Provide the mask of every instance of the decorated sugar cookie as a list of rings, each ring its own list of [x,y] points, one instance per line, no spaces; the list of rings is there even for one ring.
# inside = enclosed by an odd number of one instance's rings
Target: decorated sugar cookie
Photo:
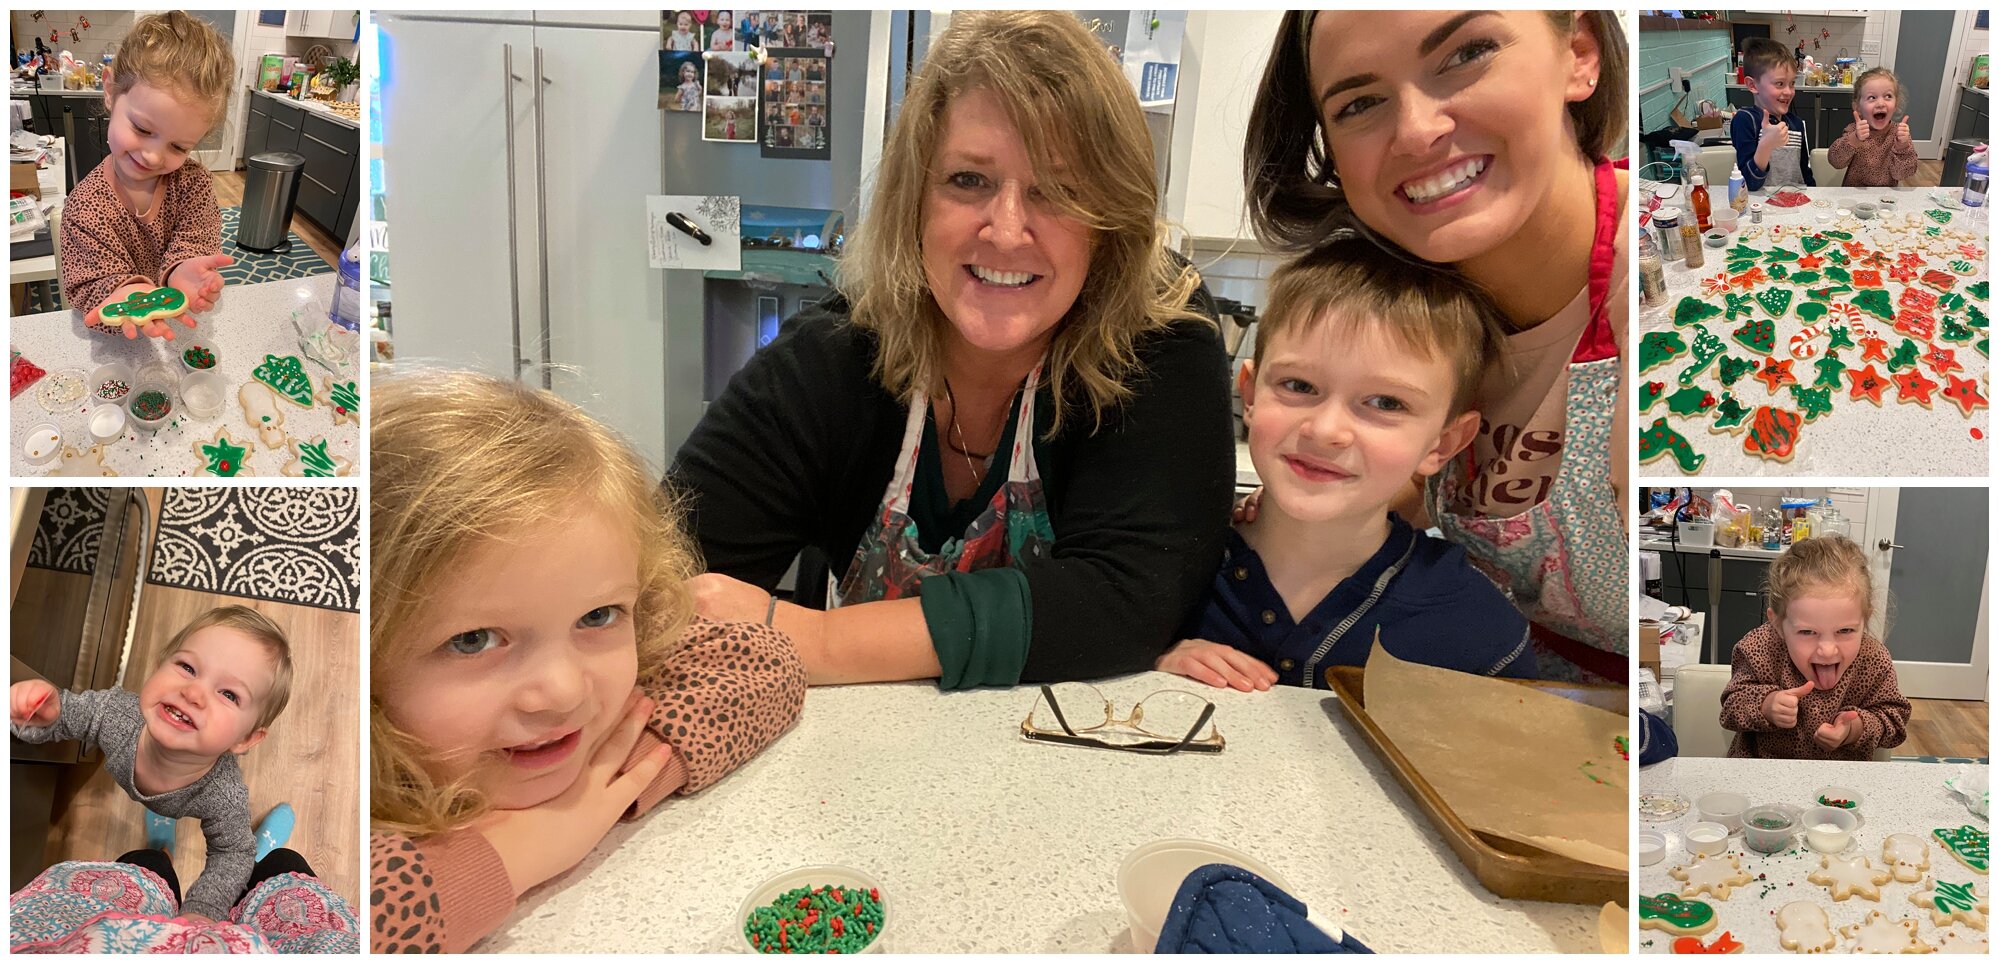
[[[1815,363],[1816,377],[1812,387],[1837,391],[1846,388],[1841,376],[1847,367],[1839,358],[1836,352],[1829,351]]]
[[[1917,938],[1918,921],[1908,918],[1890,920],[1878,910],[1871,910],[1861,923],[1840,927],[1840,933],[1853,943],[1853,951],[1860,953],[1927,953],[1934,950]]]
[[[1818,355],[1818,348],[1813,342],[1824,332],[1820,327],[1807,325],[1789,338],[1789,352],[1795,359],[1807,360]],[[1803,308],[1820,306],[1808,304],[1800,306],[1801,312]]]
[[[1930,269],[1920,276],[1920,282],[1942,292],[1948,292],[1956,283],[1957,279],[1954,275],[1935,269]]]
[[[1673,324],[1677,327],[1686,327],[1723,314],[1723,309],[1697,298],[1689,296],[1681,299],[1673,314]]]
[[[1846,370],[1845,374],[1850,383],[1850,400],[1866,400],[1878,405],[1882,404],[1882,392],[1891,384],[1870,364],[1863,368]]]
[[[1697,416],[1716,406],[1717,400],[1712,394],[1701,388],[1691,386],[1674,393],[1666,399],[1667,408],[1670,414],[1685,417]]]
[[[1657,930],[1676,935],[1700,935],[1708,933],[1716,924],[1714,906],[1699,900],[1684,900],[1669,892],[1651,896],[1641,895],[1638,900],[1639,917],[1641,930]]]
[[[1756,304],[1755,298],[1748,294],[1742,294],[1728,293],[1723,296],[1727,306],[1724,310],[1727,321],[1734,321],[1738,316],[1753,317]]]
[[[1819,283],[1822,279],[1820,272],[1813,270],[1805,270],[1801,269],[1792,273],[1788,279],[1790,283],[1799,287],[1807,287]]]
[[[1915,366],[1921,356],[1919,346],[1912,340],[1904,338],[1886,362],[1886,368],[1891,373],[1906,368],[1911,368]]]
[[[1896,314],[1894,328],[1897,332],[1927,341],[1935,335],[1936,321],[1930,314],[1911,308],[1904,308]]]
[[[1667,363],[1687,351],[1687,346],[1684,339],[1679,333],[1671,331],[1656,331],[1645,334],[1641,339],[1639,349],[1639,363],[1641,371],[1649,371]]]
[[[1825,268],[1823,272],[1827,278],[1842,285],[1851,285],[1853,279],[1850,270],[1841,264],[1833,264]]]
[[[157,287],[147,291],[133,292],[120,301],[107,303],[99,309],[99,317],[107,325],[120,325],[131,335],[137,328],[155,321],[178,317],[186,312],[187,300],[183,293],[171,287]]]
[[[1934,221],[1941,225],[1948,224],[1952,219],[1952,213],[1948,211],[1937,209],[1927,209],[1924,213]]]
[[[1852,297],[1850,303],[1860,310],[1891,324],[1895,321],[1896,315],[1891,296],[1884,290],[1876,288],[1860,291]]]
[[[1848,323],[1842,322],[1827,325],[1828,341],[1827,351],[1835,351],[1841,348],[1854,348],[1858,347],[1852,339],[1851,329]],[[1844,308],[1853,312],[1853,316],[1857,318],[1857,310],[1852,309],[1850,305],[1838,305],[1833,308]],[[1833,313],[1837,316],[1839,313],[1836,309]]]
[[[302,407],[311,407],[313,391],[309,377],[303,372],[303,363],[297,356],[279,356],[267,354],[263,363],[252,371],[253,377],[267,386],[280,397]]]
[[[1815,233],[1800,237],[1800,245],[1806,253],[1813,254],[1821,251],[1831,243],[1831,239],[1822,234]]]
[[[1781,319],[1788,311],[1794,296],[1792,289],[1783,287],[1770,287],[1754,295],[1756,301],[1772,319]]]
[[[1966,825],[1956,828],[1941,828],[1932,830],[1932,836],[1938,840],[1949,854],[1973,872],[1980,874],[1988,874],[1989,846],[1989,833],[1970,825]]]
[[[1691,864],[1675,868],[1669,872],[1670,876],[1684,882],[1680,896],[1687,898],[1708,894],[1717,900],[1727,900],[1734,888],[1750,884],[1755,878],[1741,869],[1739,857],[1732,855],[1697,855]]]
[[[1723,254],[1725,258],[1732,261],[1741,260],[1754,260],[1760,258],[1764,253],[1760,250],[1737,242]]]
[[[1937,335],[1938,339],[1947,342],[1961,344],[1972,340],[1975,336],[1974,330],[1959,323],[1951,317],[1946,315],[1940,319]]]
[[[1744,945],[1734,939],[1730,932],[1724,931],[1710,943],[1704,943],[1699,937],[1689,936],[1676,938],[1671,945],[1672,952],[1676,954],[1728,954],[1739,953],[1744,950]]]
[[[1960,379],[1954,375],[1946,374],[1945,378],[1949,386],[1943,390],[1942,397],[1958,406],[1965,417],[1970,418],[1976,409],[1988,407],[1988,400],[1980,393],[1978,383],[1975,379]],[[1981,863],[1983,862],[1984,844],[1980,845]]]
[[[60,462],[50,475],[61,477],[117,477],[118,473],[105,463],[105,448],[101,443],[84,449],[66,445],[62,449]]]
[[[1745,424],[1750,413],[1748,408],[1741,404],[1733,394],[1726,393],[1714,408],[1715,416],[1709,423],[1710,431],[1719,434],[1731,434],[1741,429]]]
[[[1906,284],[1915,280],[1918,274],[1917,268],[1904,264],[1896,264],[1890,266],[1886,269],[1889,279],[1901,283]]]
[[[1774,264],[1766,269],[1770,278],[1777,281],[1790,281],[1790,270],[1788,266],[1784,264]]]
[[[1929,366],[1934,373],[1942,375],[1963,370],[1961,365],[1955,360],[1955,351],[1932,344],[1929,350],[1922,357],[1922,361]]]
[[[1664,397],[1667,386],[1665,382],[1647,381],[1640,384],[1640,407],[1641,413],[1649,413],[1650,409]]]
[[[1685,436],[1671,428],[1665,418],[1661,417],[1639,435],[1639,453],[1641,462],[1648,463],[1670,455],[1681,471],[1689,474],[1697,472],[1705,462],[1707,456],[1694,451]]]
[[[1793,399],[1804,419],[1808,422],[1814,421],[1818,418],[1831,412],[1832,408],[1830,389],[1810,388],[1794,383],[1788,387]]]
[[[1844,901],[1855,895],[1874,902],[1880,899],[1880,886],[1892,879],[1892,872],[1874,868],[1866,856],[1846,857],[1827,855],[1821,857],[1821,867],[1806,876],[1808,882],[1824,886],[1834,901]]]
[[[1990,950],[1986,935],[1970,929],[1953,926],[1942,931],[1935,943],[1935,952],[1941,954],[1959,954],[1988,955]]]
[[[1765,319],[1751,319],[1731,333],[1735,340],[1756,355],[1770,355],[1775,348],[1775,327],[1772,321]]]
[[[1929,844],[1922,838],[1908,833],[1892,833],[1884,838],[1882,846],[1882,859],[1893,875],[1894,879],[1903,882],[1916,882],[1922,880],[1929,867]]]
[[[1761,405],[1752,414],[1748,433],[1743,440],[1743,450],[1747,454],[1770,461],[1787,462],[1794,456],[1803,418],[1798,412]]]
[[[219,477],[235,477],[244,470],[248,454],[248,446],[230,438],[227,426],[218,428],[210,440],[197,440],[192,443],[193,452],[205,463],[199,473]]]
[[[1931,407],[1931,393],[1938,388],[1938,384],[1926,378],[1919,369],[1913,367],[1907,371],[1894,376],[1892,380],[1897,392],[1897,402],[1914,402],[1926,408]]]
[[[1885,349],[1888,343],[1885,339],[1870,334],[1862,337],[1860,344],[1862,351],[1862,362],[1878,361],[1887,362],[1888,356]]]
[[[1931,877],[1922,877],[1923,887],[1911,893],[1907,898],[1911,904],[1930,913],[1933,925],[1940,928],[1956,923],[1980,930],[1986,930],[1989,911],[1988,895],[1984,891],[1984,885],[1976,882],[1960,884],[1941,881]]]
[[[1837,949],[1838,942],[1825,911],[1815,904],[1804,901],[1794,901],[1780,908],[1776,916],[1781,946],[1786,950],[1801,953],[1826,953]]]
[[[1933,313],[1938,309],[1939,301],[1938,296],[1918,288],[1905,288],[1895,303],[1901,308],[1911,308],[1928,313]]]
[[[283,474],[293,477],[325,478],[348,475],[351,468],[351,462],[344,457],[329,454],[329,441],[321,435],[310,442],[291,440],[287,444],[293,459],[283,467]]]
[[[1709,298],[1726,293],[1730,288],[1728,272],[1724,271],[1713,276],[1701,279],[1699,286],[1700,293],[1702,298]],[[1685,301],[1694,299],[1684,299],[1680,306],[1685,307]]]
[[[1967,296],[1980,302],[1987,302],[1989,298],[1989,281],[1982,280],[1966,287],[1964,292]]]
[[[1774,248],[1764,254],[1765,264],[1776,265],[1786,262],[1795,262],[1799,256],[1794,252],[1780,248]]]
[[[1724,343],[1704,326],[1696,324],[1693,328],[1693,341],[1691,345],[1692,364],[1678,375],[1678,381],[1683,386],[1691,386],[1699,376],[1715,358],[1724,354],[1726,347]]]
[[[1763,268],[1759,266],[1750,268],[1729,278],[1731,285],[1746,291],[1759,285],[1766,284],[1771,280]]]
[[[1851,270],[1851,279],[1850,284],[1857,289],[1884,289],[1885,281],[1880,270],[1873,268],[1856,268]]]
[[[1753,373],[1758,367],[1754,360],[1738,359],[1731,355],[1722,355],[1719,360],[1717,375],[1724,387],[1731,387],[1744,376]]]
[[[266,448],[274,449],[283,445],[286,437],[283,428],[285,418],[277,403],[275,394],[260,382],[250,381],[245,383],[238,389],[239,403],[245,420],[258,434],[261,441]]]
[[[322,388],[316,396],[317,400],[331,408],[333,425],[359,421],[359,409],[358,382],[353,380],[339,381],[331,377],[321,376]]]
[[[1794,360],[1786,359],[1780,362],[1773,357],[1765,357],[1763,366],[1757,372],[1755,377],[1763,382],[1770,393],[1775,394],[1784,386],[1797,384],[1797,379],[1791,370]]]

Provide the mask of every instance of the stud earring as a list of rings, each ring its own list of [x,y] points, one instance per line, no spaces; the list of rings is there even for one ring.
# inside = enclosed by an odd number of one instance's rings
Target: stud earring
[[[1595,88],[1598,82],[1596,78],[1592,78],[1587,82],[1591,88]]]

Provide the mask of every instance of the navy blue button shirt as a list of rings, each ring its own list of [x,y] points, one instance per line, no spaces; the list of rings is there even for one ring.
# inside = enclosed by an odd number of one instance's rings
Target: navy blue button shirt
[[[1528,620],[1490,579],[1471,565],[1460,547],[1418,531],[1390,512],[1391,534],[1360,570],[1339,583],[1299,622],[1294,622],[1256,552],[1232,529],[1223,563],[1199,612],[1181,635],[1229,645],[1264,661],[1288,685],[1325,688],[1324,666],[1364,666],[1378,629],[1385,649],[1402,660],[1475,674],[1526,679],[1537,678],[1537,664],[1528,636]]]

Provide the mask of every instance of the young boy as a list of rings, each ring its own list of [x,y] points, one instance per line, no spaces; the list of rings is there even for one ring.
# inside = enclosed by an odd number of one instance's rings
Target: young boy
[[[1400,261],[1370,241],[1356,238],[1333,243],[1280,268],[1270,280],[1267,309],[1258,325],[1254,356],[1238,376],[1252,460],[1264,487],[1254,520],[1237,525],[1207,599],[1179,642],[1155,667],[1217,686],[1264,690],[1273,682],[1324,688],[1323,667],[1364,665],[1376,637],[1399,659],[1484,675],[1533,678],[1537,672],[1526,620],[1495,584],[1469,564],[1461,548],[1417,531],[1388,509],[1414,478],[1433,475],[1472,440],[1481,423],[1470,397],[1502,349],[1495,305],[1448,274]]]
[[[292,671],[288,640],[274,622],[249,608],[233,606],[208,611],[177,632],[137,694],[121,689],[71,693],[38,679],[13,684],[9,695],[13,736],[33,744],[73,739],[103,750],[105,769],[132,798],[163,818],[191,816],[200,820],[207,847],[205,866],[182,900],[183,915],[223,921],[251,883],[257,848],[253,833],[248,792],[235,757],[259,743],[288,700]],[[152,868],[178,892],[170,861]],[[149,849],[165,849],[154,840],[149,826]]]
[[[1797,69],[1792,53],[1768,38],[1752,38],[1744,42],[1742,50],[1747,83],[1755,98],[1755,107],[1735,111],[1730,124],[1730,134],[1747,190],[1758,190],[1768,183],[1774,188],[1798,185],[1816,186],[1805,146],[1809,141],[1804,121],[1791,112]]]

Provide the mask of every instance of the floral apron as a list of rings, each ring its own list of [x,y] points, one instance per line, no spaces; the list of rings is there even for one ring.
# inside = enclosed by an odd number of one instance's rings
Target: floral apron
[[[1428,481],[1425,500],[1432,520],[1508,591],[1531,621],[1541,676],[1548,680],[1628,682],[1627,644],[1630,580],[1627,537],[1611,473],[1609,452],[1622,366],[1607,314],[1610,279],[1614,267],[1619,194],[1612,164],[1602,161],[1595,168],[1597,212],[1589,275],[1590,318],[1568,365],[1565,438],[1561,468],[1545,501],[1517,515],[1500,518],[1454,513],[1477,469],[1470,449]]]
[[[935,554],[923,552],[909,509],[921,441],[928,413],[928,398],[920,396],[911,404],[895,472],[887,487],[876,522],[864,534],[851,565],[828,599],[833,606],[914,596],[922,578],[948,572],[969,572],[1015,565],[1022,559],[1046,557],[1055,538],[1033,452],[1034,428],[1033,409],[1041,365],[1027,377],[1020,395],[1006,480],[966,531],[946,541]]]

